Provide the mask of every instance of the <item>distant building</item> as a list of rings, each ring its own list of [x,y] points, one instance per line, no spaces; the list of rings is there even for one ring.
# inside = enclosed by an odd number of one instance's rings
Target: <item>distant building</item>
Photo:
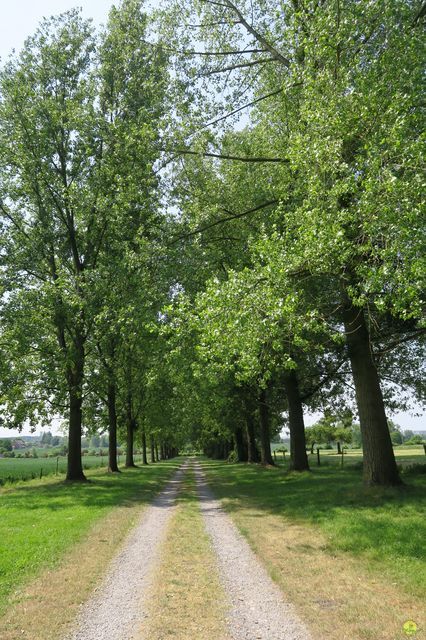
[[[26,448],[26,443],[21,439],[16,439],[12,441],[12,447],[14,450],[17,449],[22,449]]]

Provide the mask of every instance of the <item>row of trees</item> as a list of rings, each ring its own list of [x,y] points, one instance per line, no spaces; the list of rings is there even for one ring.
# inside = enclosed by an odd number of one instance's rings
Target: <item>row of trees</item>
[[[108,423],[111,471],[116,471],[117,428],[126,432],[127,465],[132,466],[135,433],[139,433],[143,451],[161,446],[166,457],[188,439],[196,440],[212,455],[227,456],[233,448],[238,459],[273,464],[269,439],[281,428],[284,411],[291,437],[291,459],[294,470],[308,469],[303,410],[330,409],[344,417],[355,404],[362,432],[365,481],[391,485],[399,482],[385,411],[421,395],[424,334],[425,243],[421,162],[423,64],[422,11],[414,0],[386,0],[380,4],[353,0],[290,1],[170,0],[149,20],[139,0],[125,0],[111,12],[107,28],[97,36],[76,10],[44,22],[19,55],[7,63],[0,77],[0,210],[1,326],[0,403],[9,425],[47,423],[53,414],[69,416],[68,480],[84,480],[81,459],[82,427],[102,431]]]
[[[160,45],[153,50],[146,42],[149,25],[140,3],[132,0],[111,11],[107,28],[98,36],[77,10],[44,21],[17,57],[12,57],[2,71],[0,81],[0,156],[1,364],[1,406],[8,426],[48,424],[54,415],[68,415],[68,480],[84,480],[81,458],[82,427],[94,430],[109,424],[110,471],[118,471],[116,459],[117,422],[127,433],[127,466],[133,466],[133,438],[138,429],[145,449],[148,434],[153,445],[172,448],[173,434],[156,430],[148,420],[150,396],[155,393],[155,380],[149,385],[148,372],[159,351],[154,339],[156,319],[167,295],[166,272],[161,256],[167,221],[158,208],[161,196],[154,166],[161,152],[159,141],[167,128],[166,57]]]
[[[262,463],[272,464],[269,439],[285,411],[291,440],[291,461],[294,470],[308,469],[303,413],[305,409],[332,408],[343,416],[352,402],[356,407],[361,427],[364,455],[364,476],[367,483],[396,484],[400,483],[384,407],[392,408],[411,392],[421,397],[424,339],[425,230],[423,221],[424,195],[421,188],[422,118],[419,97],[422,92],[423,13],[417,3],[405,0],[379,3],[343,1],[299,2],[207,0],[199,2],[173,2],[164,27],[172,47],[175,75],[189,83],[196,98],[180,128],[180,164],[172,174],[183,226],[178,241],[185,251],[178,282],[184,286],[169,311],[172,330],[179,335],[175,357],[186,357],[193,376],[179,382],[192,402],[211,454],[226,455],[232,438],[241,460],[256,460],[258,443]]]

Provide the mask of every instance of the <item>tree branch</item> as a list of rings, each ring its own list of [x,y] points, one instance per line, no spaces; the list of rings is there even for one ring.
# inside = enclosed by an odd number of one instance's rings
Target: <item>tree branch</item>
[[[212,56],[210,57],[219,56],[229,56],[246,54],[257,53],[267,53],[267,50],[263,49],[250,49],[240,50],[218,51],[213,51],[177,50],[169,48],[165,50],[182,55],[193,56]]]
[[[401,344],[408,342],[415,339],[420,336],[426,334],[426,328],[418,328],[414,333],[392,342],[384,348],[374,352],[375,357],[380,357],[392,350]]]
[[[263,58],[263,59],[246,62],[232,65],[218,69],[212,70],[201,74],[201,77],[208,77],[212,75],[226,72],[241,68],[245,68],[254,66],[260,64],[275,61],[274,56],[269,58]]]
[[[268,41],[268,40],[251,25],[248,22],[244,17],[240,11],[231,0],[225,0],[224,6],[226,6],[234,12],[237,16],[240,22],[245,28],[274,58],[276,60],[282,63],[286,68],[290,67],[290,60],[284,56],[272,45]],[[211,2],[211,0],[202,0],[204,1]]]
[[[280,201],[277,199],[272,200],[257,206],[257,207],[247,210],[241,213],[235,214],[222,218],[202,227],[200,227],[188,233],[182,235],[178,237],[169,244],[173,245],[182,239],[194,236],[216,226],[227,222],[233,220],[241,218],[245,216],[256,212],[273,205],[277,204]]]
[[[279,163],[287,163],[290,161],[285,158],[263,157],[256,157],[236,156],[225,154],[219,154],[208,152],[200,152],[193,150],[185,149],[178,149],[175,153],[179,155],[190,155],[206,157],[210,157],[228,160],[232,160],[244,162],[262,163],[266,162]]]
[[[426,16],[426,1],[424,1],[421,6],[415,17],[413,21],[413,24],[415,24],[421,20],[422,18]]]
[[[232,116],[241,111],[262,101],[263,100],[283,92],[282,88],[279,89],[264,95],[228,113],[216,119],[205,124],[203,127],[204,128],[211,126],[227,118]]]

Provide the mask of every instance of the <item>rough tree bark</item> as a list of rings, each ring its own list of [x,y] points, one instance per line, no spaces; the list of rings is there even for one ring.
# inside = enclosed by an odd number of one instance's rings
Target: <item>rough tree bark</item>
[[[246,419],[245,423],[248,453],[248,462],[253,463],[258,462],[259,458],[256,444],[255,433],[255,421],[253,413],[249,410],[246,415]]]
[[[126,421],[126,460],[125,467],[135,467],[134,458],[134,442],[135,422],[133,418],[132,411],[132,399],[130,393],[127,398]]]
[[[116,402],[116,389],[114,381],[110,381],[108,385],[107,398],[108,403],[109,425],[109,457],[108,472],[120,473],[117,462],[117,425]]]
[[[259,413],[260,435],[261,463],[263,465],[274,465],[274,463],[271,451],[270,440],[270,417],[269,406],[267,400],[267,389],[262,389],[259,396]]]
[[[83,482],[87,480],[83,472],[81,452],[82,412],[84,368],[84,361],[85,357],[84,342],[83,336],[78,334],[75,337],[73,353],[73,362],[69,367],[67,372],[69,400],[69,423],[68,446],[68,460],[66,480],[72,482]]]
[[[363,447],[363,476],[366,484],[375,485],[397,485],[401,484],[394,454],[385,411],[379,376],[375,365],[364,310],[353,305],[344,292],[343,307],[343,315],[346,343],[354,381]]]
[[[305,427],[304,428],[303,408],[300,393],[297,375],[295,371],[291,370],[284,375],[284,384],[288,405],[290,440],[290,468],[295,471],[304,471],[309,470],[309,465],[306,450]]]
[[[234,437],[235,441],[235,447],[237,458],[239,462],[248,462],[248,448],[244,440],[242,429],[239,425],[235,431]]]
[[[147,454],[147,442],[145,428],[142,428],[142,460],[144,465],[148,465]]]

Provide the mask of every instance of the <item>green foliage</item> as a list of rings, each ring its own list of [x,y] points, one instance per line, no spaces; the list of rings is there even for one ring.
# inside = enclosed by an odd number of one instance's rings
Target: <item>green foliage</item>
[[[190,439],[199,446],[224,449],[253,422],[257,438],[263,408],[267,409],[270,434],[278,433],[290,404],[287,385],[290,373],[296,383],[299,406],[326,412],[326,419],[307,432],[310,442],[361,443],[358,430],[336,418],[355,405],[344,323],[348,304],[365,317],[373,369],[381,375],[382,393],[388,409],[405,408],[410,392],[421,398],[424,345],[425,238],[422,225],[422,96],[424,43],[414,1],[396,0],[325,3],[320,7],[290,3],[280,13],[273,1],[226,3],[168,0],[151,20],[140,0],[125,0],[109,14],[108,24],[99,35],[76,9],[43,22],[18,55],[11,58],[0,75],[0,403],[9,427],[49,425],[54,414],[70,418],[70,432],[93,435],[92,447],[107,446],[98,439],[117,418],[121,441],[130,432],[180,447]],[[392,429],[394,445],[410,437]],[[233,124],[249,103],[246,123]],[[53,444],[54,437],[47,431],[42,444]]]
[[[389,409],[406,400],[394,384],[402,381],[418,394],[422,365],[421,330],[425,267],[424,237],[420,223],[423,204],[419,98],[422,80],[422,41],[420,25],[413,25],[414,7],[404,0],[373,7],[369,2],[327,4],[318,12],[292,4],[279,16],[272,2],[248,3],[183,3],[171,0],[170,14],[163,17],[166,34],[175,40],[175,65],[186,88],[197,77],[193,122],[214,120],[217,114],[242,108],[251,96],[257,105],[249,112],[250,126],[235,134],[218,118],[218,126],[191,135],[191,151],[178,172],[178,202],[182,212],[184,247],[192,262],[198,258],[199,269],[191,281],[186,271],[187,300],[180,300],[188,323],[195,325],[198,365],[208,377],[274,390],[276,398],[287,371],[296,371],[304,402],[312,408],[340,409],[353,403],[345,359],[344,308],[352,304],[367,316],[369,339],[379,371],[385,380],[382,391]],[[207,51],[227,51],[226,64],[215,56],[188,56],[188,49],[198,48],[201,41]],[[318,435],[321,440],[350,441],[350,430]],[[278,411],[286,407],[282,399],[273,408]],[[248,51],[241,63],[242,42]],[[397,347],[412,339],[410,348]],[[395,59],[401,73],[395,73]]]
[[[12,451],[12,440],[8,438],[4,439],[1,439],[0,442],[0,448],[4,454],[5,451]]]
[[[404,441],[404,444],[407,445],[417,445],[426,443],[425,439],[422,436],[418,435],[414,435],[414,436]]]
[[[327,414],[317,423],[306,430],[307,443],[312,446],[315,444],[329,444],[337,442],[348,444],[352,442],[353,437],[352,428],[352,414],[348,413],[342,416]]]

